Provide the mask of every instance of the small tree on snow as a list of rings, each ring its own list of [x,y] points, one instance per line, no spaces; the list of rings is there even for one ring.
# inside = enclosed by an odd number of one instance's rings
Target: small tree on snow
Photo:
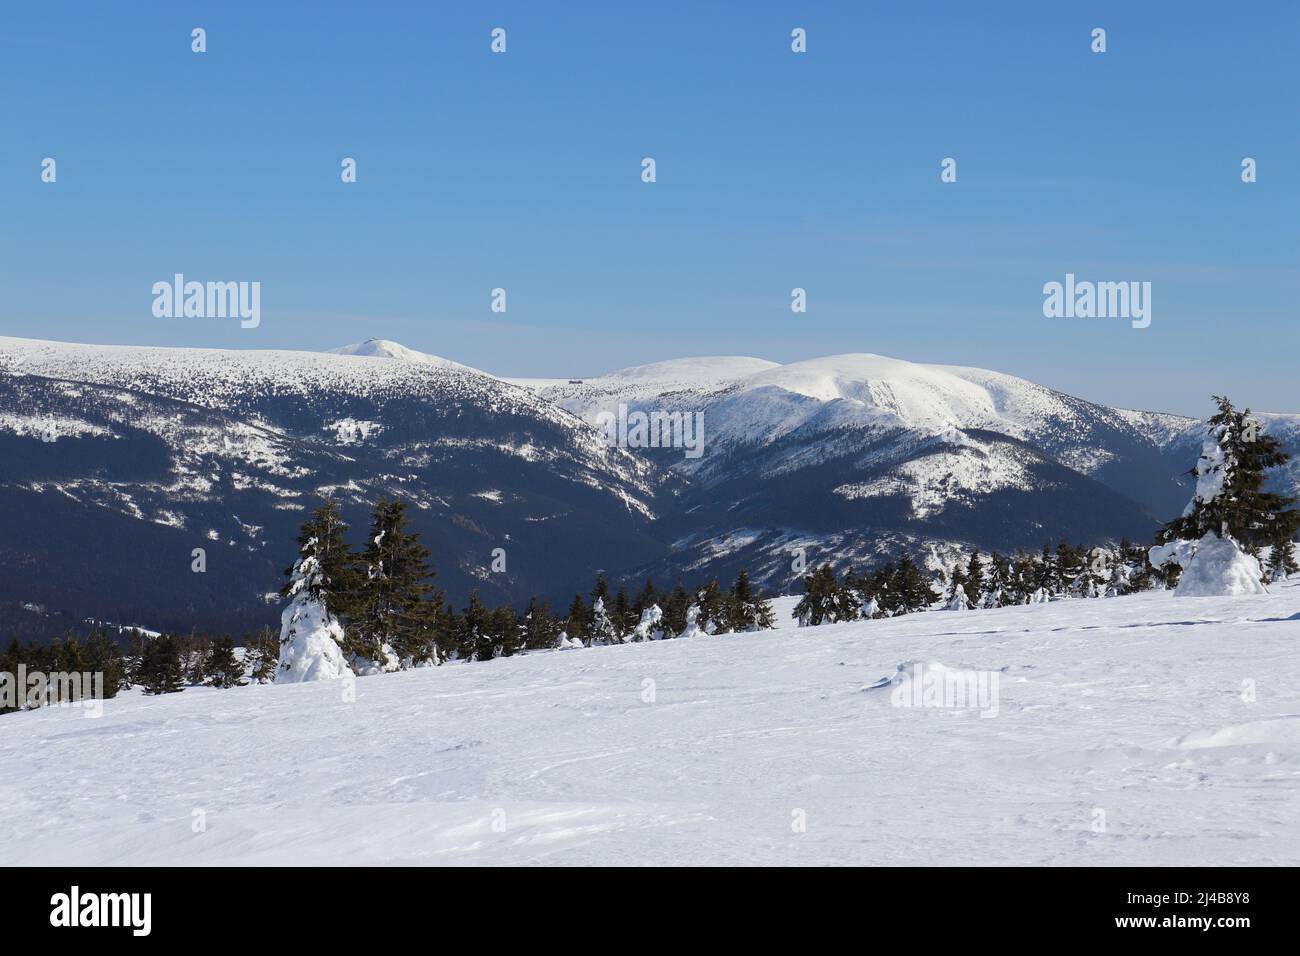
[[[618,643],[613,624],[606,610],[603,597],[597,596],[591,610],[591,619],[588,626],[588,644],[594,646]]]
[[[640,619],[629,635],[628,640],[632,642],[639,642],[651,640],[659,640],[663,638],[663,633],[661,627],[663,613],[657,604],[651,604],[642,611]]]
[[[327,605],[326,579],[318,554],[318,540],[312,536],[303,543],[301,556],[290,571],[290,581],[285,590],[290,602],[282,613],[279,662],[276,673],[276,683],[287,683],[339,679],[353,674],[345,658],[343,649],[344,635],[342,627]]]
[[[1176,594],[1183,596],[1263,593],[1262,574],[1255,556],[1260,546],[1293,534],[1300,523],[1300,513],[1290,509],[1295,499],[1263,491],[1266,470],[1290,460],[1275,438],[1261,433],[1257,422],[1249,417],[1249,411],[1238,412],[1226,397],[1214,397],[1220,408],[1208,423],[1200,457],[1192,473],[1197,479],[1195,494],[1182,515],[1161,530],[1161,544],[1151,550],[1151,563],[1159,568],[1174,562],[1182,567]]]
[[[381,670],[437,662],[435,622],[442,599],[440,592],[429,582],[433,575],[428,565],[429,552],[419,541],[417,534],[408,531],[404,502],[381,499],[374,507],[368,545],[361,556],[367,569],[354,610],[353,629],[360,644],[358,658]]]
[[[1276,539],[1279,533],[1290,537],[1300,528],[1300,512],[1290,510],[1296,499],[1262,490],[1267,470],[1283,464],[1290,458],[1275,437],[1263,433],[1248,410],[1238,411],[1226,397],[1215,396],[1220,411],[1209,420],[1200,456],[1191,474],[1197,479],[1195,493],[1182,515],[1167,525],[1161,536],[1162,543],[1176,540],[1198,540],[1210,534],[1220,537],[1230,537],[1252,552]]]
[[[1272,544],[1268,567],[1270,580],[1275,581],[1286,579],[1300,571],[1300,564],[1297,560],[1294,543],[1290,538],[1284,535],[1280,535]]]

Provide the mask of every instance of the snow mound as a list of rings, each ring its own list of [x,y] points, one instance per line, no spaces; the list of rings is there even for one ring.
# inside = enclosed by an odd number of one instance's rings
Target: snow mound
[[[1208,534],[1197,542],[1179,541],[1152,548],[1150,554],[1151,563],[1158,567],[1168,563],[1178,563],[1183,569],[1174,593],[1179,597],[1206,597],[1255,595],[1268,593],[1262,582],[1262,572],[1256,558],[1244,552],[1232,538]]]
[[[1245,722],[1226,726],[1216,730],[1199,729],[1174,739],[1170,745],[1178,748],[1191,750],[1234,746],[1276,746],[1280,748],[1293,749],[1300,745],[1300,719],[1291,716],[1277,719]]]

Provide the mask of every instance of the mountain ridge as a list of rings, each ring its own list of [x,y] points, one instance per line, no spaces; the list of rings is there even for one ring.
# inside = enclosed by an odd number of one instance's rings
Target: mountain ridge
[[[186,574],[151,572],[178,592],[175,597],[133,583],[129,566],[96,577],[101,593],[151,595],[137,603],[76,610],[163,627],[216,606],[217,592],[237,593],[241,622],[264,614],[304,512],[323,494],[338,496],[357,534],[365,527],[367,505],[381,495],[406,499],[444,585],[458,604],[472,588],[519,604],[535,591],[559,603],[603,569],[613,580],[728,578],[744,567],[768,591],[790,591],[800,582],[790,556],[854,567],[908,549],[938,568],[960,549],[1030,549],[1062,536],[1086,543],[1145,537],[1184,505],[1203,425],[1178,415],[1110,408],[999,372],[963,366],[924,365],[863,352],[782,364],[745,356],[696,357],[639,365],[581,380],[505,379],[380,338],[324,352],[81,345],[0,336],[0,490],[24,545],[0,554],[0,562],[25,570],[0,593],[0,602],[67,604],[67,592],[42,581],[41,565],[71,576],[76,570],[42,543],[42,521],[58,527],[60,547],[94,551],[93,527],[182,562],[192,548],[217,539],[228,558],[203,586]],[[620,409],[703,416],[706,452],[693,459],[676,447],[610,447],[601,419]],[[1260,415],[1263,426],[1300,452],[1300,415]],[[1283,487],[1300,489],[1300,460],[1275,476]],[[496,546],[510,553],[508,574],[487,570]]]

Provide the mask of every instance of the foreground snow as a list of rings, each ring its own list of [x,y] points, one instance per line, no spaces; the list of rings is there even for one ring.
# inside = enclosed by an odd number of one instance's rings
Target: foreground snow
[[[892,620],[543,654],[342,682],[204,690],[149,700],[133,693],[106,704],[98,721],[60,709],[0,717],[0,759],[9,770],[0,784],[0,857],[13,864],[374,864],[1291,864],[1300,864],[1300,586],[1282,586],[1265,596],[1187,599],[1161,594],[953,614],[938,611]],[[998,674],[997,712],[895,706],[895,686],[864,690],[912,661]],[[786,627],[791,600],[779,602]]]

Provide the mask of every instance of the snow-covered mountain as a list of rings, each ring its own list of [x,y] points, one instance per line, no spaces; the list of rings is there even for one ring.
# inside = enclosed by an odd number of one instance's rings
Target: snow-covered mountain
[[[1202,423],[1185,417],[1104,407],[1009,375],[974,368],[919,364],[868,354],[849,354],[781,365],[752,358],[689,359],[636,367],[585,380],[540,388],[538,393],[594,424],[616,409],[703,414],[707,453],[692,459],[677,449],[652,449],[644,453],[692,481],[678,509],[666,519],[675,529],[673,554],[650,571],[671,574],[676,566],[728,575],[745,566],[770,584],[794,580],[791,551],[802,548],[810,559],[849,564],[904,547],[933,553],[937,562],[954,541],[1001,549],[1030,548],[1062,535],[1085,541],[1129,535],[1140,541],[1184,506],[1190,493],[1186,473],[1199,451]],[[1264,425],[1300,454],[1300,416],[1259,416]],[[1300,491],[1300,464],[1276,479],[1284,486]]]
[[[355,525],[380,494],[408,500],[444,585],[461,602],[472,587],[520,602],[535,590],[558,601],[603,569],[613,577],[653,575],[660,583],[735,575],[742,566],[774,592],[796,583],[792,551],[842,567],[906,548],[939,564],[955,548],[1033,549],[1061,535],[1080,542],[1147,537],[1189,499],[1186,474],[1199,450],[1202,425],[1191,418],[1103,407],[1009,375],[974,368],[917,364],[870,354],[841,355],[783,365],[748,356],[691,358],[639,366],[583,380],[503,379],[378,338],[325,353],[93,346],[0,337],[0,503],[13,531],[0,539],[0,565],[9,568],[0,601],[40,603],[118,620],[164,625],[235,602],[243,621],[269,615],[259,597],[277,587],[298,522],[324,493],[338,497]],[[679,447],[609,448],[600,429],[609,416],[638,412],[703,416],[703,454],[691,458]],[[1300,415],[1260,415],[1262,423],[1298,456],[1274,481],[1300,491]],[[200,545],[208,550],[208,572],[192,575],[188,555]],[[80,554],[104,554],[87,585]],[[488,571],[496,546],[507,551],[507,573]]]
[[[654,560],[664,552],[651,530],[675,480],[627,451],[608,447],[596,430],[532,392],[453,363],[322,353],[90,346],[0,337],[0,509],[8,532],[0,536],[0,602],[40,604],[76,615],[165,626],[187,626],[196,616],[213,627],[238,627],[275,618],[261,598],[280,585],[298,525],[324,494],[336,497],[361,536],[369,505],[381,495],[407,500],[413,525],[433,552],[440,583],[461,602],[471,588],[480,588],[489,602],[557,592],[614,564]],[[191,572],[191,551],[206,550],[206,572]],[[489,571],[496,547],[506,550],[506,571]]]

